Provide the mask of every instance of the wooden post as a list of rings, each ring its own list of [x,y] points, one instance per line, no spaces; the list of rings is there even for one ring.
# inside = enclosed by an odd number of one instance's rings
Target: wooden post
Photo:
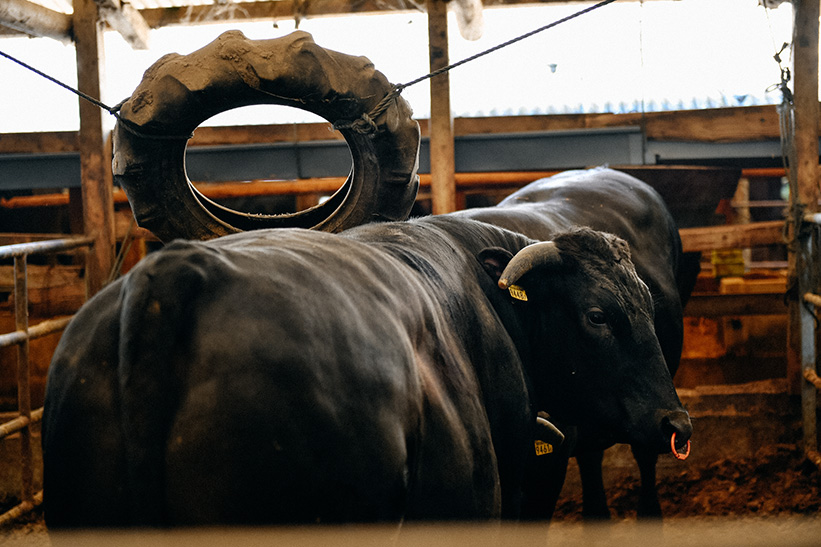
[[[450,104],[449,74],[446,72],[432,78],[430,82],[431,107],[430,130],[430,158],[432,206],[433,215],[453,212],[456,208],[455,166],[453,121]],[[428,19],[430,71],[434,71],[449,65],[448,40],[447,3],[443,0],[427,0]]]
[[[816,212],[819,193],[818,184],[818,121],[819,117],[818,86],[819,8],[819,0],[802,0],[794,2],[793,56],[794,92],[795,160],[791,170],[798,190],[793,198],[806,206],[808,212]],[[800,278],[809,271],[796,250],[804,248],[803,243],[797,242],[789,247],[789,278],[792,285],[797,287],[796,296],[789,304],[787,363],[787,379],[791,393],[798,393],[803,383],[802,374],[801,311],[801,287],[806,287],[806,281]],[[795,236],[796,227],[791,225],[791,238]]]
[[[102,121],[103,112],[99,107],[79,98],[80,124],[79,142],[81,162],[81,193],[83,217],[83,232],[95,240],[87,260],[87,284],[90,295],[96,293],[105,283],[113,263],[114,251],[113,192],[109,158],[106,149]],[[79,90],[92,97],[101,98],[101,77],[104,58],[103,39],[97,4],[92,0],[74,0],[73,22]]]
[[[818,172],[819,156],[818,130],[819,110],[818,94],[819,90],[818,72],[819,50],[819,0],[803,0],[794,2],[794,35],[793,39],[794,67],[795,141],[797,159],[796,174],[800,202],[807,206],[807,212],[816,212],[818,208],[819,188]]]
[[[794,76],[794,127],[795,160],[792,170],[797,191],[791,202],[804,205],[806,214],[818,211],[819,185],[819,159],[818,140],[819,100],[818,64],[820,0],[794,0],[794,30],[793,34]],[[808,454],[817,454],[817,392],[815,386],[803,378],[803,372],[816,374],[817,345],[814,318],[803,302],[804,295],[817,290],[812,274],[815,245],[812,235],[803,233],[799,212],[794,211],[789,261],[789,278],[792,285],[797,286],[796,297],[790,302],[788,330],[788,358],[787,379],[790,390],[801,394],[804,451]]]
[[[27,282],[27,257],[14,257],[14,285],[15,327],[17,331],[29,332],[29,308]],[[30,346],[28,337],[18,345],[17,377],[18,399],[18,410],[20,418],[31,420],[30,358],[29,354]],[[31,503],[33,499],[33,476],[31,447],[32,443],[31,427],[27,426],[20,431],[21,479],[21,502],[26,503]]]

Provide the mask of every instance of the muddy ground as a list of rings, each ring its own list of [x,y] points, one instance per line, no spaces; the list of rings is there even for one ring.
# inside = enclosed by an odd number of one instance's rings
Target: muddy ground
[[[809,517],[815,522],[817,517],[821,517],[821,472],[792,445],[777,445],[763,449],[752,457],[744,458],[722,459],[700,468],[685,467],[679,472],[666,476],[659,484],[660,497],[666,522],[682,522],[695,525],[701,522],[713,522],[717,519],[736,522],[740,519],[789,519],[795,517]],[[39,510],[0,530],[0,545],[51,546],[42,518],[42,514]],[[638,480],[632,477],[623,477],[609,483],[607,489],[614,521],[618,523],[635,522],[638,493]],[[578,523],[581,519],[581,496],[577,489],[570,488],[565,491],[559,503],[554,521],[562,523]],[[481,540],[470,544],[484,544]]]
[[[749,458],[725,458],[698,468],[685,467],[677,474],[668,474],[659,484],[659,495],[664,516],[670,518],[751,517],[806,515],[810,516],[821,515],[821,472],[792,445],[777,445],[764,448]],[[639,482],[636,477],[623,477],[606,485],[611,513],[615,519],[636,519]],[[566,488],[557,506],[556,520],[581,520],[581,494],[577,491],[568,493]]]

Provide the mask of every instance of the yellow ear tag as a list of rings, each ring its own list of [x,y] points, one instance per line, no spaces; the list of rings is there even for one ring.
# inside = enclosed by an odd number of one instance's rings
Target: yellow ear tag
[[[553,445],[540,440],[535,440],[535,451],[537,456],[549,454],[553,452]]]
[[[523,301],[527,301],[528,299],[525,290],[521,287],[517,285],[510,285],[508,288],[510,294],[512,298]]]

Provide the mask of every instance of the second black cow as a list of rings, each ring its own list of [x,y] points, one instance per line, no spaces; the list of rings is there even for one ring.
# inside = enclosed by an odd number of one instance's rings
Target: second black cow
[[[538,180],[509,196],[497,206],[467,210],[457,214],[511,229],[536,239],[547,240],[572,226],[585,226],[615,234],[629,243],[637,273],[648,286],[653,297],[655,331],[672,377],[680,363],[683,334],[682,310],[694,286],[700,267],[698,253],[683,254],[678,229],[661,196],[649,185],[625,173],[607,168],[594,169],[564,172],[549,178]],[[608,446],[607,441],[582,430],[576,450],[583,486],[583,511],[586,517],[607,518],[609,514],[602,479],[602,448]],[[533,502],[527,507],[531,518],[549,518],[564,477],[564,464],[558,460],[554,465],[537,464],[539,471],[531,479]],[[633,451],[639,466],[642,480],[638,511],[640,516],[661,517],[661,510],[655,487],[655,469],[658,453],[635,445]]]

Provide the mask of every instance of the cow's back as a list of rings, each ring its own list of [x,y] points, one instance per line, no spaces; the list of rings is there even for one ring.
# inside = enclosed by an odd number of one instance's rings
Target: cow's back
[[[555,176],[535,181],[504,199],[497,206],[466,211],[467,216],[507,227],[514,226],[521,232],[536,239],[545,240],[573,225],[586,226],[618,235],[629,243],[634,260],[653,255],[655,262],[677,265],[680,242],[675,223],[660,195],[647,184],[627,174],[606,168],[596,169],[563,172]],[[651,269],[652,265],[648,263],[641,266]]]
[[[397,261],[340,237],[298,229],[232,235],[209,243],[178,242],[147,258],[131,273],[93,299],[75,318],[58,347],[49,377],[43,441],[46,454],[47,518],[54,527],[70,526],[361,521],[398,520],[403,516],[490,517],[498,511],[498,484],[490,436],[477,391],[456,398],[448,381],[472,382],[467,365],[448,344],[447,327],[425,297],[409,296],[420,288]],[[442,362],[441,353],[447,352],[455,362]],[[409,497],[409,488],[424,495]],[[451,379],[440,369],[450,366]]]

